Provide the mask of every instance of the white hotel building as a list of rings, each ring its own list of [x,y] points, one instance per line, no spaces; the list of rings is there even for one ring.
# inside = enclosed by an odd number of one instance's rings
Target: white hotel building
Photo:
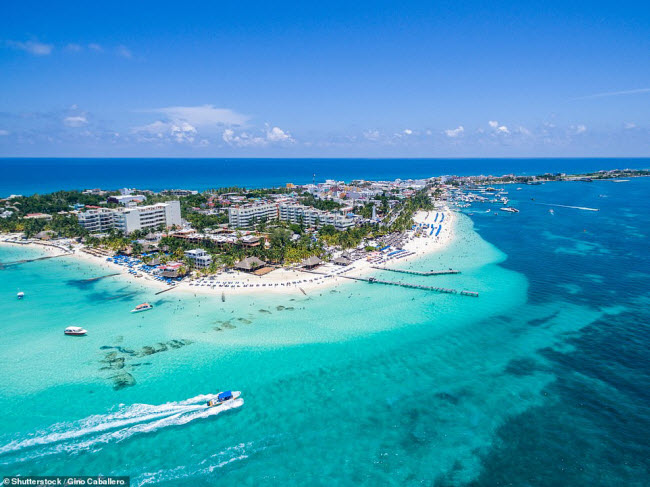
[[[229,223],[232,227],[239,228],[250,228],[254,223],[258,223],[264,220],[267,221],[277,220],[279,218],[278,207],[277,203],[263,203],[261,204],[256,204],[244,205],[236,207],[231,207],[228,209]]]
[[[297,204],[279,204],[280,220],[288,221],[296,224],[301,223],[308,227],[315,227],[319,228],[325,225],[333,225],[337,230],[342,231],[354,226],[357,218],[349,217],[343,214],[316,209],[308,206]]]
[[[342,214],[320,210],[311,207],[298,204],[288,203],[265,203],[261,204],[255,204],[245,205],[238,207],[232,207],[228,209],[229,221],[230,226],[236,228],[249,228],[263,220],[270,221],[277,219],[294,223],[301,223],[308,227],[320,227],[326,225],[332,225],[338,230],[345,230],[355,225],[356,219]]]
[[[155,228],[161,225],[168,228],[175,225],[181,226],[180,201],[169,201],[152,205],[120,209],[94,208],[78,214],[79,223],[87,230],[92,233],[107,231],[112,228],[121,231],[127,235],[134,231]]]

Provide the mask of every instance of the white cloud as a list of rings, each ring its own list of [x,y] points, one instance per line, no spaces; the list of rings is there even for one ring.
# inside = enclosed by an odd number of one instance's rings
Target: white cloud
[[[88,45],[88,48],[94,51],[99,52],[103,52],[103,50],[102,46],[96,43],[92,43]]]
[[[414,132],[410,129],[407,129],[403,130],[403,132],[405,135],[412,135],[413,133]]]
[[[638,94],[650,93],[650,88],[641,88],[639,89],[635,89],[622,91],[610,92],[606,92],[589,95],[576,98],[572,100],[581,100],[586,99],[607,97],[631,95]]]
[[[239,147],[259,147],[266,146],[270,144],[291,144],[296,142],[289,133],[277,127],[271,127],[267,125],[263,135],[256,135],[245,131],[237,133],[231,128],[225,129],[222,134],[222,138],[228,145]]]
[[[363,132],[363,136],[368,140],[372,141],[376,141],[379,140],[380,136],[380,132],[375,129],[371,129],[373,130],[368,130]]]
[[[120,56],[127,59],[132,59],[132,53],[126,46],[122,45],[121,45],[117,47],[116,53]]]
[[[267,125],[266,137],[269,142],[292,142],[294,141],[290,134],[277,127],[269,128]]]
[[[165,114],[171,120],[184,121],[196,127],[215,126],[219,125],[226,126],[236,126],[243,125],[251,118],[247,116],[225,108],[216,108],[212,105],[204,105],[200,106],[183,106],[167,107],[149,110],[145,110],[148,112]]]
[[[463,135],[465,128],[461,125],[454,129],[450,129],[444,130],[444,132],[448,137],[453,138]]]
[[[54,46],[50,44],[47,44],[36,41],[7,41],[6,43],[9,47],[27,52],[34,55],[39,56],[43,56],[51,54],[54,48]]]
[[[70,43],[66,46],[66,50],[73,52],[79,52],[83,49],[81,45],[74,43]]]
[[[9,135],[9,131],[2,129],[0,129],[0,136],[5,136]]]
[[[69,127],[80,127],[86,125],[88,122],[86,116],[82,115],[77,115],[75,116],[69,116],[64,118],[63,121],[64,124]]]
[[[572,126],[571,127],[572,131],[573,129],[574,134],[582,134],[586,132],[587,131],[587,127],[585,125],[581,124],[578,125]]]
[[[145,142],[170,140],[179,143],[193,143],[197,134],[197,129],[189,123],[185,122],[176,123],[172,122],[157,121],[144,126],[134,128],[132,132],[139,136],[140,140]]]
[[[496,133],[501,134],[509,134],[510,132],[507,126],[503,125],[499,125],[499,122],[495,120],[490,120],[489,122],[488,120],[488,125],[493,129],[494,129]]]
[[[625,122],[623,126],[624,126],[624,129],[628,130],[636,128],[638,126],[634,123],[630,122]]]
[[[189,124],[184,122],[179,125],[171,125],[170,130],[171,135],[177,142],[181,143],[186,142],[190,143],[194,142],[195,137],[197,133],[196,128]]]

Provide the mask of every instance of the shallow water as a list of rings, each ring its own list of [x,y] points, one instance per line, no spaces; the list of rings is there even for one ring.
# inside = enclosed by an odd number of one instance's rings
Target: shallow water
[[[361,283],[347,283],[303,296],[228,296],[225,304],[218,298],[174,295],[174,291],[158,296],[140,284],[109,278],[87,283],[81,281],[111,272],[65,257],[0,269],[0,307],[4,337],[0,344],[0,399],[5,408],[0,424],[0,469],[3,473],[130,474],[135,485],[190,485],[235,482],[247,485],[363,484],[368,485],[648,485],[650,364],[648,356],[650,312],[647,197],[650,179],[635,179],[627,183],[559,183],[508,191],[520,214],[483,214],[481,206],[459,219],[461,239],[449,249],[406,267],[459,268],[461,275],[424,277],[377,273],[376,277],[479,291],[479,299]],[[229,388],[243,390],[244,406],[209,417],[200,408],[202,395]],[[0,247],[0,261],[7,262],[38,254],[30,249]],[[61,329],[74,323],[90,329],[87,338],[64,337]],[[537,202],[601,208],[598,213],[558,207],[552,214]],[[143,300],[155,304],[153,311],[132,315],[128,311]],[[22,302],[14,298],[18,288],[27,294]]]

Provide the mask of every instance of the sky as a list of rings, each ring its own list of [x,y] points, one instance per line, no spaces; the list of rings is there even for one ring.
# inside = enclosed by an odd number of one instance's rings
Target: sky
[[[583,157],[650,156],[650,2],[636,1],[431,1],[214,2],[53,2],[22,0],[0,4],[0,156],[9,157]]]

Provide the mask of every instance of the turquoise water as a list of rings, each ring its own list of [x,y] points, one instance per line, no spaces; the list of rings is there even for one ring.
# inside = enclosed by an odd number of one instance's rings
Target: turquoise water
[[[302,296],[196,298],[170,292],[156,297],[148,287],[111,277],[89,283],[82,280],[110,272],[69,258],[59,258],[0,269],[0,307],[4,339],[0,342],[0,399],[4,407],[0,427],[0,472],[7,474],[128,474],[134,485],[190,486],[234,482],[246,485],[482,485],[648,485],[650,363],[648,355],[650,312],[647,197],[650,179],[636,179],[629,182],[559,183],[508,191],[520,214],[484,214],[479,206],[459,218],[461,238],[450,249],[406,266],[461,269],[461,275],[431,277],[399,276],[399,280],[479,291],[479,299],[361,283],[348,283]],[[229,388],[243,391],[244,407],[217,414],[202,409],[203,395]],[[0,260],[5,263],[41,254],[21,247],[0,247]],[[87,338],[64,337],[62,328],[75,324],[90,329]],[[601,208],[592,212],[557,207],[553,216],[540,202]],[[152,311],[131,316],[129,309],[146,300],[156,305]],[[135,384],[116,390],[117,381],[126,377]],[[14,297],[19,288],[27,294],[22,302]]]

